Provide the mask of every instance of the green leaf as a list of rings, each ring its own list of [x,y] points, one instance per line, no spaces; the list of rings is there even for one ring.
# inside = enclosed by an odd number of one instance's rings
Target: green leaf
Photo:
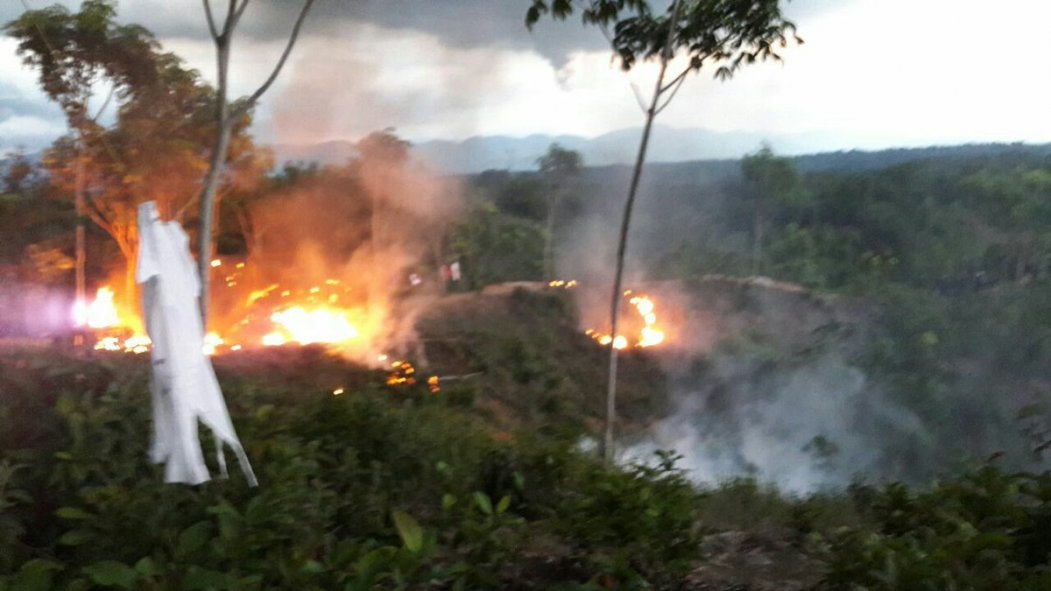
[[[83,520],[92,518],[94,516],[83,509],[72,507],[61,507],[53,513],[59,518],[69,520]]]
[[[53,588],[52,583],[53,572],[62,570],[62,565],[53,561],[38,559],[34,559],[23,564],[19,571],[18,576],[13,580],[10,589],[14,591],[48,591]]]
[[[190,554],[201,548],[211,539],[212,525],[209,521],[202,521],[188,527],[179,534],[178,543],[178,550],[182,555]]]
[[[315,574],[324,572],[325,570],[324,566],[320,562],[311,559],[306,561],[301,568],[302,572],[311,574]]]
[[[183,581],[183,589],[187,591],[218,589],[226,588],[226,578],[223,573],[194,566],[191,566]]]
[[[59,538],[58,543],[62,545],[71,546],[76,546],[81,545],[89,541],[93,538],[93,533],[89,530],[77,529],[79,530],[72,530],[65,533]]]
[[[496,512],[498,515],[506,512],[510,506],[511,500],[510,496],[503,496],[499,502],[496,508]]]
[[[457,503],[456,497],[451,494],[447,493],[442,496],[442,506],[443,512],[448,512]]]
[[[150,557],[144,557],[134,564],[134,569],[141,575],[145,577],[152,577],[160,575],[160,571],[156,566]]]
[[[73,580],[65,587],[65,591],[89,591],[95,587],[90,580],[81,577]]]
[[[388,566],[391,559],[396,552],[394,548],[386,546],[374,550],[362,557],[356,564],[357,570],[356,577],[344,588],[348,591],[371,591],[378,574],[386,567]]]
[[[493,509],[490,498],[486,494],[479,491],[473,493],[472,497],[475,503],[484,514],[488,515],[492,515]]]
[[[392,512],[392,517],[400,537],[406,548],[411,552],[415,553],[421,551],[423,544],[423,530],[415,519],[406,513],[396,510]]]
[[[138,575],[136,571],[122,562],[112,561],[102,561],[84,567],[82,570],[95,584],[107,587],[119,587],[125,589],[133,589]]]

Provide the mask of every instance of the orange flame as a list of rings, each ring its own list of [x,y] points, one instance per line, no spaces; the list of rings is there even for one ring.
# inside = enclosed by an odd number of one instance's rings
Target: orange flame
[[[344,311],[326,308],[317,308],[309,311],[301,306],[295,306],[273,313],[269,318],[279,329],[264,336],[261,343],[268,346],[281,345],[292,342],[304,345],[317,343],[334,344],[343,343],[357,339],[361,332],[349,321]]]
[[[657,327],[656,305],[649,296],[632,296],[631,290],[626,290],[624,296],[631,296],[629,303],[634,307],[644,324],[638,337],[630,346],[642,348],[657,346],[663,343],[666,337],[665,332]],[[603,346],[611,346],[620,351],[629,347],[629,339],[623,335],[614,336],[589,329],[585,333]]]
[[[87,307],[85,316],[87,325],[92,328],[96,329],[112,327],[121,325],[121,321],[114,303],[114,294],[113,290],[105,286],[98,289],[95,300],[90,303]]]

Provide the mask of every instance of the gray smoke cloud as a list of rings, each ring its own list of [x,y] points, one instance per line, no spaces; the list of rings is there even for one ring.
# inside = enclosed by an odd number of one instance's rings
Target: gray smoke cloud
[[[652,164],[645,173],[630,237],[624,287],[654,297],[659,327],[667,333],[667,343],[651,351],[669,378],[671,403],[665,416],[636,437],[623,441],[622,462],[648,461],[656,450],[671,449],[683,456],[680,466],[699,484],[713,484],[737,477],[752,477],[797,494],[846,485],[857,477],[907,479],[916,476],[918,466],[931,466],[923,450],[929,448],[922,421],[898,402],[889,398],[881,385],[866,374],[857,361],[871,335],[872,310],[768,279],[709,274],[686,280],[665,280],[676,273],[660,265],[684,246],[690,252],[706,249],[735,253],[746,261],[751,242],[728,223],[736,208],[730,187],[740,181],[735,163],[674,169]],[[560,277],[582,282],[577,294],[582,327],[608,331],[609,289],[620,221],[630,171],[626,166],[587,171],[569,192],[577,195],[581,212],[558,232]],[[627,308],[626,334],[630,334],[632,310]],[[744,269],[728,269],[734,276]]]

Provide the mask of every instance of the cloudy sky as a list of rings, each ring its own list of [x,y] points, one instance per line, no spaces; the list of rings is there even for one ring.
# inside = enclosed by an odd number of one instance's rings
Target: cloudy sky
[[[300,144],[333,139],[355,139],[373,130],[391,127],[413,141],[489,135],[569,134],[589,136],[640,125],[642,116],[630,85],[651,89],[655,69],[644,67],[626,76],[612,61],[602,34],[573,20],[565,23],[542,21],[531,34],[522,23],[528,0],[318,0],[290,62],[259,108],[255,132],[265,141]],[[786,9],[807,44],[785,51],[785,63],[754,66],[727,82],[715,82],[705,71],[691,79],[658,121],[666,126],[818,138],[811,146],[825,150],[981,142],[1051,142],[1051,59],[1045,29],[1051,18],[1051,1],[1028,0],[794,0]],[[62,114],[38,92],[34,73],[22,67],[11,39],[0,39],[0,149],[21,145],[35,149],[64,131]],[[199,0],[122,0],[119,18],[153,29],[164,45],[214,80],[214,55]],[[234,91],[245,94],[261,81],[279,53],[299,0],[254,0],[234,49]],[[1,0],[0,18],[5,22],[21,13],[23,0]],[[32,8],[43,8],[53,0],[24,0]]]

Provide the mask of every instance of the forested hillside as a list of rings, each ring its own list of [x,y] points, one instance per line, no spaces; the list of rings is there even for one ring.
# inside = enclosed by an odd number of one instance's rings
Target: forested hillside
[[[830,156],[822,165],[760,153],[741,163],[654,165],[647,170],[632,236],[629,275],[636,282],[696,280],[712,274],[744,277],[757,275],[804,286],[812,292],[837,296],[842,304],[863,309],[864,346],[829,343],[842,352],[842,363],[865,376],[864,390],[893,406],[909,426],[895,438],[873,436],[872,444],[886,451],[890,477],[925,480],[957,461],[1005,451],[1017,466],[1025,463],[1044,430],[1047,416],[1051,317],[1048,276],[1051,254],[1051,161],[1041,149],[967,147],[914,153],[930,157],[879,168],[880,154],[840,161],[846,170],[823,168],[838,159]],[[540,278],[540,252],[546,206],[542,176],[491,172],[469,179],[476,200],[471,218],[458,228],[470,280],[476,283]],[[573,180],[558,210],[555,236],[561,277],[604,285],[614,245],[609,222],[617,217],[628,172],[622,167],[587,169]],[[793,364],[793,353],[780,350],[781,363]],[[753,336],[759,344],[777,342],[776,336]],[[892,162],[902,154],[891,151],[881,156]],[[804,165],[823,170],[804,173]],[[706,306],[703,296],[691,305]],[[778,389],[770,382],[760,390]]]
[[[822,166],[761,151],[741,162],[658,164],[647,169],[631,244],[630,284],[654,296],[672,341],[666,348],[632,351],[623,363],[623,468],[605,469],[587,452],[601,420],[602,349],[582,332],[602,315],[616,218],[628,172],[622,167],[582,168],[576,174],[490,172],[454,179],[464,204],[413,268],[428,280],[435,263],[457,261],[463,274],[443,295],[421,291],[407,300],[419,347],[408,350],[418,368],[444,376],[438,394],[421,381],[400,387],[390,373],[352,364],[310,348],[224,356],[215,361],[240,432],[263,480],[262,494],[224,483],[193,490],[164,487],[146,462],[145,367],[132,356],[71,357],[50,349],[8,350],[1,356],[4,405],[0,418],[0,539],[11,551],[0,556],[0,588],[25,589],[62,585],[134,588],[565,588],[760,589],[1045,588],[1048,483],[1042,454],[1048,444],[1051,229],[1051,160],[1040,151],[1001,147],[974,155],[969,149],[878,167],[879,155]],[[263,206],[279,212],[314,203],[325,228],[371,217],[360,161],[341,167],[288,166],[230,203],[220,242],[223,256],[251,258],[264,241],[238,215]],[[71,211],[39,179],[4,196],[6,291],[61,294],[68,290]],[[97,231],[89,277],[101,283],[120,258]],[[557,278],[580,281],[574,290],[548,288],[544,260],[549,238]],[[330,257],[357,248],[359,238],[327,230]],[[7,335],[25,335],[44,328],[18,322],[3,325]],[[409,232],[433,227],[399,213]]]

